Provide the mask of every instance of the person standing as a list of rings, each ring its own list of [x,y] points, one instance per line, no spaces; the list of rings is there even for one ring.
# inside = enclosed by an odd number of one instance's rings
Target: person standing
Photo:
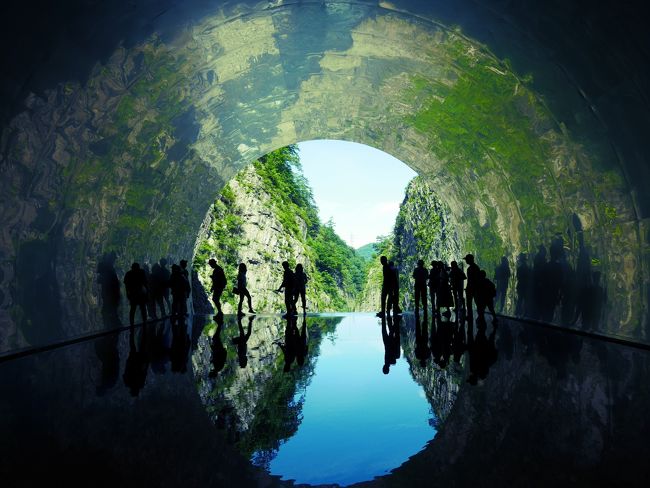
[[[178,318],[185,315],[184,306],[186,302],[189,289],[189,283],[185,278],[179,265],[173,264],[171,268],[171,274],[169,282],[172,298],[172,310],[171,314],[172,318]]]
[[[211,275],[211,279],[212,283],[211,287],[212,295],[212,300],[214,304],[218,314],[222,314],[220,299],[227,282],[225,274],[223,268],[217,264],[216,260],[212,258],[208,262],[213,271]]]
[[[444,314],[447,318],[451,316],[450,308],[454,305],[449,282],[449,275],[444,263],[440,263],[439,281],[437,295],[437,302],[438,310],[443,307],[448,308]]]
[[[187,291],[186,298],[182,304],[182,312],[186,317],[188,314],[188,310],[187,301],[190,297],[191,293],[191,286],[190,273],[187,267],[188,262],[184,259],[180,261],[181,272],[184,278],[187,283]]]
[[[429,271],[429,282],[428,282],[430,298],[432,313],[435,313],[437,309],[436,296],[438,288],[439,280],[439,266],[437,261],[433,260],[431,263],[431,267]]]
[[[130,325],[134,325],[135,310],[139,307],[141,312],[142,322],[146,324],[147,318],[146,304],[148,292],[147,285],[147,280],[143,270],[140,267],[139,263],[135,262],[131,265],[131,270],[126,273],[124,279],[124,283],[126,292],[130,305],[129,317]]]
[[[298,311],[297,310],[297,302],[299,298],[301,298],[303,313],[303,315],[306,314],[306,284],[309,279],[305,272],[302,264],[297,264],[296,266],[294,275],[295,281],[294,297],[293,301],[294,305],[294,310]]]
[[[390,294],[391,285],[390,272],[390,268],[386,256],[380,256],[380,262],[382,266],[382,276],[381,299],[380,312],[376,313],[377,317],[383,317],[385,316],[387,300]]]
[[[475,300],[475,296],[478,290],[478,287],[481,279],[480,274],[480,269],[476,263],[472,254],[467,254],[464,259],[468,265],[467,274],[466,297],[467,320],[473,321],[473,303]]]
[[[457,313],[464,308],[464,292],[463,294],[464,283],[467,278],[465,274],[456,261],[452,261],[449,276],[450,279],[455,310]]]
[[[428,271],[424,266],[424,262],[421,258],[417,263],[417,267],[413,270],[415,300],[415,311],[418,315],[421,301],[426,315],[427,311],[427,287]]]
[[[478,315],[482,317],[484,316],[485,308],[489,310],[493,318],[493,323],[497,321],[494,306],[494,299],[496,295],[496,287],[492,281],[488,279],[485,271],[480,269],[480,280],[476,292],[476,299]]]
[[[398,268],[393,261],[389,261],[390,279],[390,290],[388,303],[387,305],[388,309],[393,308],[393,314],[400,314],[402,311],[399,305],[399,272]]]
[[[283,273],[283,281],[276,291],[280,292],[284,290],[286,314],[282,317],[289,317],[295,314],[294,301],[293,301],[295,281],[294,273],[291,269],[287,261],[282,261]]]
[[[238,268],[237,283],[237,291],[239,295],[238,312],[239,316],[243,315],[242,309],[242,305],[245,297],[247,298],[248,304],[248,309],[249,313],[253,314],[256,312],[253,310],[251,296],[247,288],[247,268],[244,263],[240,263]]]

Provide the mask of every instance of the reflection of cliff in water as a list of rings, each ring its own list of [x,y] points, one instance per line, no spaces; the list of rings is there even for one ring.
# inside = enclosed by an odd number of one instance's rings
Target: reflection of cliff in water
[[[273,459],[281,442],[294,434],[300,424],[303,394],[312,377],[323,337],[334,330],[343,317],[310,317],[297,319],[297,328],[301,328],[304,319],[308,330],[308,354],[302,367],[293,362],[290,372],[284,372],[285,358],[283,351],[287,321],[276,317],[257,317],[252,324],[252,332],[248,341],[248,361],[245,368],[240,367],[237,354],[237,347],[232,340],[238,336],[237,319],[233,316],[226,316],[220,336],[227,353],[223,369],[215,375],[212,360],[212,339],[217,330],[217,324],[213,322],[207,325],[200,336],[192,358],[199,394],[210,416],[217,427],[225,431],[229,441],[237,444],[243,454],[254,459],[256,464],[265,466]]]
[[[457,360],[452,360],[444,369],[434,361],[429,348],[431,339],[431,331],[434,321],[427,318],[427,322],[421,321],[416,324],[416,318],[412,315],[404,315],[401,330],[402,338],[401,342],[405,357],[408,362],[411,375],[415,381],[423,387],[427,399],[433,411],[437,429],[446,420],[452,409],[460,387],[467,375],[465,368],[466,361],[462,351]],[[423,352],[419,351],[423,346],[427,349]],[[418,344],[422,338],[425,344]],[[421,334],[421,339],[417,336]]]

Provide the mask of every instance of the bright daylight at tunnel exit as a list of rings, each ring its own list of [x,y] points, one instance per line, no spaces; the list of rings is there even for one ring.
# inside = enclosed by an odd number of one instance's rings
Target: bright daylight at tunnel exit
[[[2,6],[0,181],[0,434],[0,481],[3,486],[37,486],[43,478],[70,486],[503,486],[646,486],[648,478],[650,323],[649,193],[648,15],[640,2],[542,2],[371,0],[249,2],[245,0],[126,2],[61,1],[55,5],[31,0]]]

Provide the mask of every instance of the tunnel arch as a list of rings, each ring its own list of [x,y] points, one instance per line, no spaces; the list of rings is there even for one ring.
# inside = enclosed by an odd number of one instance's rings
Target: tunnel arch
[[[90,330],[100,323],[95,265],[104,253],[117,252],[121,270],[132,258],[152,260],[166,254],[175,259],[190,256],[205,212],[220,189],[243,165],[280,146],[314,138],[334,138],[367,144],[394,155],[433,182],[452,211],[462,240],[488,269],[504,253],[513,265],[519,252],[535,253],[539,245],[559,244],[575,271],[581,258],[603,274],[607,298],[599,331],[644,338],[647,272],[643,212],[630,172],[616,152],[617,143],[602,137],[602,115],[591,106],[578,124],[553,111],[564,102],[552,89],[532,76],[497,58],[488,47],[464,35],[462,27],[449,28],[436,20],[442,8],[436,4],[430,12],[417,2],[376,3],[340,1],[256,5],[230,4],[177,24],[166,18],[160,32],[148,33],[145,39],[117,47],[104,62],[95,63],[83,83],[65,80],[25,98],[25,110],[13,116],[3,129],[2,158],[5,171],[3,225],[2,350],[46,342]],[[553,81],[553,88],[574,88],[571,80]],[[540,96],[537,85],[547,88],[552,97]],[[45,307],[32,307],[46,295]]]

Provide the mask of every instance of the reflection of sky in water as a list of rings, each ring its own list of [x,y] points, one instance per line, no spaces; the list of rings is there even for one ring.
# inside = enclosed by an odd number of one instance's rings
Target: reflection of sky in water
[[[391,367],[390,374],[383,375],[384,350],[379,319],[366,315],[355,314],[344,318],[337,328],[334,341],[327,337],[322,343],[313,378],[306,390],[302,421],[296,434],[282,445],[270,466],[271,473],[302,483],[333,483],[348,484],[373,478],[399,466],[411,456],[421,450],[436,433],[429,423],[432,414],[421,387],[411,378],[407,361],[402,357]]]

